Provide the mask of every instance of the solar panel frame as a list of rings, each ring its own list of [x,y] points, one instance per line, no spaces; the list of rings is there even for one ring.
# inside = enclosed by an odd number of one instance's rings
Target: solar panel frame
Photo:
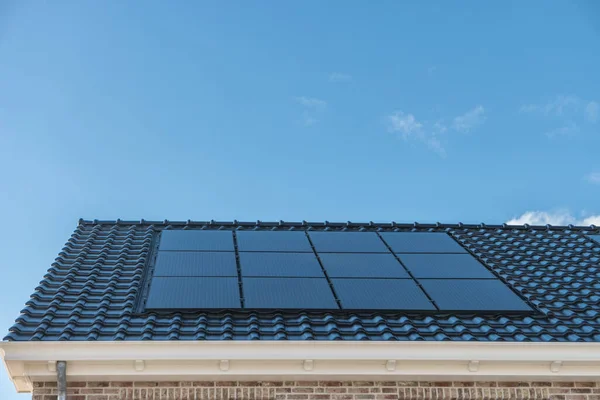
[[[240,268],[242,277],[305,277],[326,278],[318,260],[314,253],[284,253],[262,252],[240,252],[239,255]]]
[[[246,231],[236,231],[237,243],[238,251],[243,252],[255,251],[260,252],[305,252],[312,253],[313,251],[309,241],[304,231],[254,231],[256,230]]]
[[[338,305],[327,279],[323,278],[278,278],[242,277],[244,292],[244,300],[246,308],[253,309],[297,309],[328,310],[339,309]]]
[[[238,282],[238,278],[226,277],[153,277],[145,308],[151,310],[177,310],[220,309],[241,309],[241,301]]]
[[[229,230],[164,230],[161,234],[159,244],[159,251],[234,251],[233,232]]]
[[[179,251],[158,251],[154,271],[154,277],[177,276],[206,277],[214,276],[231,277],[237,277],[237,268],[235,252],[201,252]]]
[[[330,278],[411,278],[406,270],[392,253],[319,253],[319,257],[324,268]]]
[[[426,253],[415,254],[397,254],[398,258],[411,273],[416,278],[460,279],[465,278],[498,279],[489,269],[469,253],[463,254],[450,254],[438,253],[434,254]]]
[[[442,312],[531,312],[533,310],[525,301],[503,282],[498,279],[494,280],[486,279],[424,279],[418,281]]]
[[[308,234],[317,253],[389,253],[389,250],[375,232],[340,232],[318,231],[309,231]]]
[[[332,278],[332,284],[344,310],[360,310],[429,311],[436,311],[435,307],[413,279],[354,279]]]
[[[381,232],[380,235],[394,253],[469,253],[456,240],[447,233],[437,232]]]

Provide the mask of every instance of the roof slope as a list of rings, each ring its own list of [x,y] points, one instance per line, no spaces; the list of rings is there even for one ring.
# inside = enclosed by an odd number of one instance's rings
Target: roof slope
[[[86,221],[82,220],[5,338],[10,341],[45,340],[276,340],[378,340],[483,341],[600,341],[600,245],[584,235],[600,233],[598,227],[550,227],[422,224],[296,223],[279,222],[271,223],[213,222]],[[277,229],[412,231],[447,231],[540,310],[536,315],[462,314],[360,313],[343,311],[323,312],[248,311],[175,313],[171,314],[136,313],[138,297],[144,277],[146,260],[151,251],[155,233],[168,227],[183,229]]]

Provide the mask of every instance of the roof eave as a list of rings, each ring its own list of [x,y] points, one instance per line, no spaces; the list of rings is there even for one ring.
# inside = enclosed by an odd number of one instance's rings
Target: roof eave
[[[68,361],[68,380],[125,380],[129,381],[166,380],[310,380],[314,379],[367,380],[529,380],[586,380],[600,376],[600,343],[417,342],[295,341],[124,341],[120,342],[0,342],[0,352],[11,379],[19,392],[31,392],[33,382],[55,380],[55,361]]]

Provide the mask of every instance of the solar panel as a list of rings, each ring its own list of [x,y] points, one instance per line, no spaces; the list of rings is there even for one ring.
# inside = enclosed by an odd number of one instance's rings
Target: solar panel
[[[398,254],[399,258],[413,275],[417,278],[497,278],[489,270],[470,254]]]
[[[159,250],[201,251],[234,251],[233,236],[231,231],[219,230],[162,230],[159,246]]]
[[[325,276],[314,253],[281,253],[259,252],[239,252],[242,277],[248,277],[315,277],[324,278]]]
[[[337,303],[326,279],[322,278],[259,278],[245,277],[243,280],[243,288],[246,308],[289,309],[338,309]]]
[[[384,253],[389,251],[379,237],[373,232],[314,232],[310,231],[309,235],[317,252],[333,252],[342,253],[347,252],[358,253],[363,252],[367,253],[371,252],[375,253],[379,252]]]
[[[289,252],[312,252],[312,249],[304,231],[236,231],[238,251],[266,251]]]
[[[426,279],[420,281],[421,285],[442,311],[532,311],[529,306],[500,280],[487,280],[469,279],[465,280],[457,279]]]
[[[353,277],[376,278],[411,278],[404,268],[391,253],[384,254],[372,253],[320,253],[319,256],[329,277]]]
[[[154,277],[151,284],[150,291],[146,305],[146,309],[210,309],[241,308],[241,303],[239,295],[239,287],[237,278],[211,277]]]
[[[467,251],[457,243],[452,237],[445,233],[431,232],[382,232],[381,235],[385,242],[389,245],[393,252],[398,253],[464,253]]]
[[[435,310],[435,308],[422,291],[412,279],[333,279],[332,281],[337,295],[341,302],[343,309],[388,310]]]
[[[237,277],[237,269],[235,253],[231,252],[198,252],[166,251],[159,251],[155,265],[154,276],[224,276]]]

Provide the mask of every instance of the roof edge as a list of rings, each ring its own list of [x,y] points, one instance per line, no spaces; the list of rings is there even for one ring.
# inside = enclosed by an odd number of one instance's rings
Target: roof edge
[[[5,353],[3,357],[10,378],[19,392],[31,392],[34,382],[54,380],[56,360],[67,361],[68,380],[126,380],[130,381],[165,380],[305,380],[309,379],[370,380],[513,380],[551,380],[555,379],[586,380],[600,375],[600,343],[422,342],[376,342],[252,341],[200,342],[158,341],[116,342],[0,342],[0,347]]]
[[[326,228],[341,228],[345,227],[352,228],[399,228],[406,229],[410,228],[429,229],[461,229],[465,228],[476,229],[495,229],[548,230],[594,230],[600,228],[593,224],[588,226],[580,225],[531,225],[527,224],[519,225],[479,223],[443,223],[439,222],[429,223],[414,222],[410,223],[386,222],[354,222],[350,221],[344,222],[337,222],[323,221],[319,222],[301,221],[246,221],[186,220],[147,220],[143,219],[137,220],[101,220],[97,219],[87,220],[82,218],[78,220],[78,225],[149,225],[172,226],[213,227],[290,227],[307,228],[311,227]]]

